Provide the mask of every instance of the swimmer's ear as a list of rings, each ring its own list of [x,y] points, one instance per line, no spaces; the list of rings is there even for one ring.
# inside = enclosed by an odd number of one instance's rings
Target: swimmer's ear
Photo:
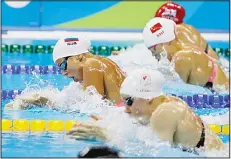
[[[153,104],[153,100],[155,99],[148,99],[148,105],[152,105]]]
[[[79,55],[78,58],[79,61],[81,62],[84,58],[84,56],[83,55]]]

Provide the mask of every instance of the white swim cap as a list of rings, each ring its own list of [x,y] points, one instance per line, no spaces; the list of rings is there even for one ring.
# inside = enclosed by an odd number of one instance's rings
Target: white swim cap
[[[123,82],[121,86],[120,93],[123,94],[134,97],[137,97],[147,99],[151,99],[159,96],[163,94],[162,89],[165,82],[165,78],[163,74],[160,72],[156,70],[146,69],[138,69],[128,75]]]
[[[76,37],[66,37],[68,38],[63,38],[59,39],[54,48],[53,53],[53,59],[54,63],[60,58],[71,56],[79,55],[85,53],[89,52],[91,44],[90,40],[84,38]]]
[[[143,36],[145,45],[149,48],[157,44],[159,44],[169,42],[175,39],[175,27],[176,25],[174,21],[164,18],[156,17],[152,19],[151,19],[146,25],[143,31]]]

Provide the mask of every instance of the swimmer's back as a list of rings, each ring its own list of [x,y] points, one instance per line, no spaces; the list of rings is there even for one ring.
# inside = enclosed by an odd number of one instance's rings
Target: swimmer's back
[[[115,63],[111,60],[107,58],[101,56],[97,56],[97,58],[96,59],[100,61],[105,69],[104,70],[104,78],[105,92],[107,97],[108,95],[109,99],[114,99],[116,103],[120,101],[120,97],[119,93],[120,91],[120,87],[125,77],[122,71],[116,63]]]
[[[186,44],[195,45],[200,48],[210,56],[216,59],[218,59],[218,56],[217,56],[215,51],[207,44],[206,40],[202,37],[200,33],[197,29],[190,25],[182,23],[183,24],[179,24],[176,26],[179,40]]]
[[[195,28],[190,25],[182,23],[183,24],[180,24],[176,25],[176,26],[178,37],[180,40],[182,42],[186,44],[190,44],[195,45],[199,47],[205,48],[204,43],[205,42],[201,42],[201,38],[200,34]]]
[[[165,96],[164,103],[158,106],[160,107],[164,104],[165,105],[167,104],[172,110],[176,110],[175,114],[176,113],[179,113],[179,116],[181,116],[181,120],[178,121],[175,132],[173,138],[174,143],[177,144],[181,143],[184,147],[185,148],[196,146],[201,139],[202,130],[204,124],[205,130],[205,140],[204,144],[206,149],[209,149],[217,147],[218,148],[223,148],[224,145],[217,135],[212,131],[210,129],[204,122],[202,126],[202,120],[195,114],[187,103],[180,99],[172,96]]]
[[[186,76],[188,77],[184,81],[188,83],[201,86],[205,86],[209,79],[213,71],[213,60],[215,63],[217,62],[212,59],[200,49],[197,48],[190,45],[185,45],[181,50],[176,53],[174,58],[175,64],[175,68],[178,73]],[[214,85],[227,83],[227,78],[224,72],[220,67],[221,66],[217,65],[217,73],[214,81]]]

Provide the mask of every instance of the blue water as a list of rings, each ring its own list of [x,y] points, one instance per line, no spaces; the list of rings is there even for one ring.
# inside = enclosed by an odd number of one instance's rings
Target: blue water
[[[45,133],[38,135],[30,134],[26,133],[2,133],[2,156],[5,157],[75,157],[79,151],[86,147],[86,146],[104,144],[96,141],[79,141],[66,139],[64,133]],[[9,90],[16,89],[21,90],[25,89],[28,84],[31,85],[39,84],[42,88],[51,85],[61,90],[65,86],[69,85],[72,80],[62,76],[63,75],[37,75],[36,77],[31,75],[16,75],[2,74],[2,90]],[[84,121],[89,120],[89,117],[85,114],[78,112],[65,112],[42,108],[33,108],[28,110],[19,110],[9,111],[2,109],[2,114],[2,118],[13,119],[40,119],[49,120],[53,119],[68,120],[73,120]],[[2,64],[22,65],[20,64],[29,65],[54,65],[51,54],[21,54],[17,53],[13,54],[9,53],[4,53],[2,56]],[[197,86],[188,85],[180,83],[167,83],[164,88],[164,92],[179,95],[207,94],[211,94],[210,91],[201,87]],[[214,114],[219,115],[227,113],[230,109],[194,109],[197,114],[202,115]],[[29,41],[33,44],[54,44],[54,41]],[[215,47],[228,47],[227,43],[215,43]],[[111,45],[111,42],[94,42],[95,45]],[[221,139],[226,143],[230,141],[228,136],[220,135]],[[7,103],[11,100],[2,100],[2,108]],[[122,44],[125,46],[133,44],[128,42]],[[113,45],[120,45],[121,43],[116,43]],[[132,156],[132,151],[131,154],[127,154],[127,156]]]

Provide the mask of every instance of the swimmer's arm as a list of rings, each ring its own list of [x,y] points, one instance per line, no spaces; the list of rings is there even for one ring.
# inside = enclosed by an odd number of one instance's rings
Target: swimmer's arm
[[[103,71],[101,70],[101,66],[99,62],[96,60],[92,59],[88,59],[88,61],[86,61],[85,66],[83,68],[83,84],[84,90],[89,86],[94,86],[100,95],[104,96],[104,80]]]
[[[20,99],[24,102],[25,102],[39,106],[44,105],[48,102],[48,98],[40,95],[39,94],[35,94],[30,97],[22,97],[24,96],[18,98]]]
[[[180,116],[174,105],[170,103],[163,103],[153,112],[151,118],[150,117],[150,122],[151,126],[155,133],[157,133],[157,134],[161,140],[170,142],[171,145],[174,145],[173,137],[175,132],[176,132],[177,124],[180,117]]]
[[[15,100],[5,105],[5,109],[27,109],[30,104],[35,105],[41,107],[47,104],[49,100],[47,97],[40,96],[39,94],[35,94],[31,96],[17,96]]]

